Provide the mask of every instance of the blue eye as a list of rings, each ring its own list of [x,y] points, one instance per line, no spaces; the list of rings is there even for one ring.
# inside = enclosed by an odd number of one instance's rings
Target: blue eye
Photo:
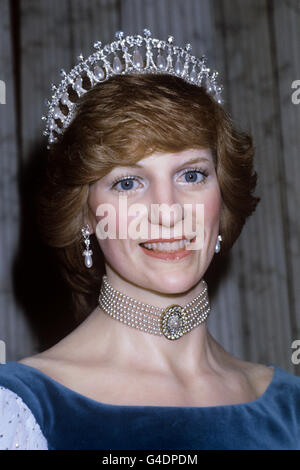
[[[117,179],[116,182],[115,180],[112,186],[113,188],[120,192],[126,192],[134,189],[137,189],[133,187],[133,183],[137,181],[134,178],[130,177],[125,177],[121,179]],[[117,186],[120,185],[119,187]]]
[[[203,183],[208,175],[207,171],[198,169],[188,169],[188,170],[184,172],[184,174],[185,182],[192,183]],[[198,176],[202,176],[202,178],[201,179],[197,179]]]
[[[139,187],[139,181],[137,177],[129,175],[126,175],[117,177],[112,183],[111,188],[119,192],[129,192],[137,190]],[[187,183],[200,184],[205,183],[206,177],[207,179],[208,174],[207,170],[198,168],[190,168],[185,170],[181,176],[181,178],[183,174],[185,181],[182,183]],[[199,179],[198,176],[203,177]],[[138,185],[134,186],[134,184],[135,183]]]

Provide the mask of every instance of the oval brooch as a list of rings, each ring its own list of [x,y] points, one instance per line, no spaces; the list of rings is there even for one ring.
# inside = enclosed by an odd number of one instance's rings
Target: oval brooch
[[[161,319],[161,330],[163,335],[168,339],[172,340],[180,338],[186,332],[187,322],[186,312],[185,312],[184,308],[176,304],[172,304],[166,308],[162,314]]]

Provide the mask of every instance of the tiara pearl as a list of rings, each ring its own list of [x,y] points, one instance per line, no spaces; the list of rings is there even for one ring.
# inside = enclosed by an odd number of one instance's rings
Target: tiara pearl
[[[206,64],[206,55],[198,58],[190,54],[192,48],[189,43],[183,48],[174,45],[174,36],[169,36],[166,42],[152,37],[149,29],[143,29],[144,36],[138,35],[126,35],[122,30],[115,33],[116,40],[102,47],[100,40],[94,44],[95,51],[85,60],[81,53],[78,57],[79,63],[67,74],[64,69],[61,70],[62,80],[58,86],[52,84],[52,95],[51,100],[46,100],[48,111],[46,116],[42,116],[42,120],[46,121],[46,128],[43,134],[48,137],[47,149],[50,149],[50,144],[57,142],[59,138],[75,117],[76,103],[80,97],[99,83],[104,82],[114,75],[124,75],[141,73],[168,74],[177,76],[192,84],[203,87],[207,90],[220,105],[222,102],[221,93],[224,87],[217,84],[218,71],[210,71]]]

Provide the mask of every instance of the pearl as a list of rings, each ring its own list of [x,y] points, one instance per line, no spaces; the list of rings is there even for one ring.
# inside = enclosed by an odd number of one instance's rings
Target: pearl
[[[125,43],[131,47],[135,46],[136,48],[133,54],[133,64],[136,69],[141,69],[144,65],[143,58],[138,49],[145,42],[148,48],[146,52],[147,60],[147,68],[155,73],[157,69],[162,70],[168,69],[170,74],[180,74],[182,66],[178,61],[176,70],[172,65],[172,57],[177,55],[178,48],[170,48],[174,38],[170,35],[167,42],[155,40],[151,41],[140,36],[127,36],[126,39],[123,32],[121,48],[123,53],[127,53],[128,48]],[[52,91],[56,93],[52,95],[52,103],[47,99],[47,103],[50,108],[48,116],[53,117],[53,109],[58,103],[60,99],[65,102],[68,98],[59,98],[63,95],[70,80],[73,81],[78,75],[84,71],[92,75],[90,65],[101,58],[108,65],[109,59],[101,55],[103,51],[107,53],[115,52],[116,48],[114,44],[106,46],[100,55],[100,50],[85,62],[82,55],[79,56],[80,63],[80,67],[75,67],[68,75],[62,70],[63,79],[59,86],[52,85]],[[218,71],[214,73],[206,78],[211,81],[211,85],[208,89],[209,93],[217,92],[216,101],[222,105],[223,101],[219,95],[224,87],[216,87],[215,79],[218,75]],[[115,56],[113,63],[113,72],[117,74],[123,70],[123,66],[119,57]],[[189,82],[199,84],[196,71],[189,72],[187,70],[184,78]],[[201,63],[198,61],[200,69],[198,74],[202,73],[209,74],[211,70],[204,65],[204,55]],[[74,86],[81,96],[87,91],[82,86],[80,82]],[[167,64],[163,53],[159,49],[163,49],[167,44],[169,48],[169,54]],[[157,68],[153,66],[153,51],[158,48]],[[191,44],[186,44],[185,52],[191,52]],[[186,63],[190,60],[194,63],[196,58],[186,56]],[[103,71],[98,71],[98,78],[105,77]],[[150,38],[151,32],[145,29],[145,36]],[[101,44],[99,41],[95,47],[100,48]],[[106,78],[109,78],[112,74],[110,70]],[[48,127],[51,119],[46,119]],[[46,135],[50,135],[49,131]],[[129,70],[131,73],[131,66]]]
[[[97,80],[101,80],[104,79],[105,75],[104,71],[101,67],[97,65],[97,66],[94,67],[94,75]]]
[[[161,325],[162,315],[168,310],[147,304],[147,309],[144,308],[145,304],[132,298],[127,296],[116,290],[107,282],[107,276],[103,276],[103,280],[99,297],[99,304],[103,311],[112,317],[128,325],[149,333],[157,335],[164,335],[169,339],[177,339],[198,325],[205,321],[210,311],[206,282],[202,279],[203,288],[200,294],[190,302],[183,307],[179,306],[171,310],[171,315],[165,315],[166,320],[162,330]],[[166,323],[169,319],[169,324]],[[150,313],[144,313],[145,311]]]
[[[133,62],[134,66],[140,69],[141,68],[143,68],[143,59],[139,51],[135,50],[134,54],[133,55]]]
[[[120,73],[122,70],[122,65],[120,60],[118,56],[117,55],[114,57],[113,64],[113,71],[116,73]]]
[[[160,55],[162,54],[160,52],[157,58],[157,65],[160,70],[164,70],[166,67],[166,61],[164,57],[164,56]]]
[[[91,255],[85,255],[85,265],[87,268],[91,268],[93,264],[92,258]]]
[[[175,70],[176,74],[180,75],[182,74],[183,66],[183,65],[179,57],[178,56],[175,66]]]

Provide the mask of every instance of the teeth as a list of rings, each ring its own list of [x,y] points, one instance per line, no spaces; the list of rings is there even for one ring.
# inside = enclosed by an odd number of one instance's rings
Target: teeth
[[[192,239],[188,240],[184,240],[172,242],[168,242],[150,243],[142,243],[141,245],[145,247],[154,251],[164,251],[168,252],[177,251],[184,248],[189,244]]]

